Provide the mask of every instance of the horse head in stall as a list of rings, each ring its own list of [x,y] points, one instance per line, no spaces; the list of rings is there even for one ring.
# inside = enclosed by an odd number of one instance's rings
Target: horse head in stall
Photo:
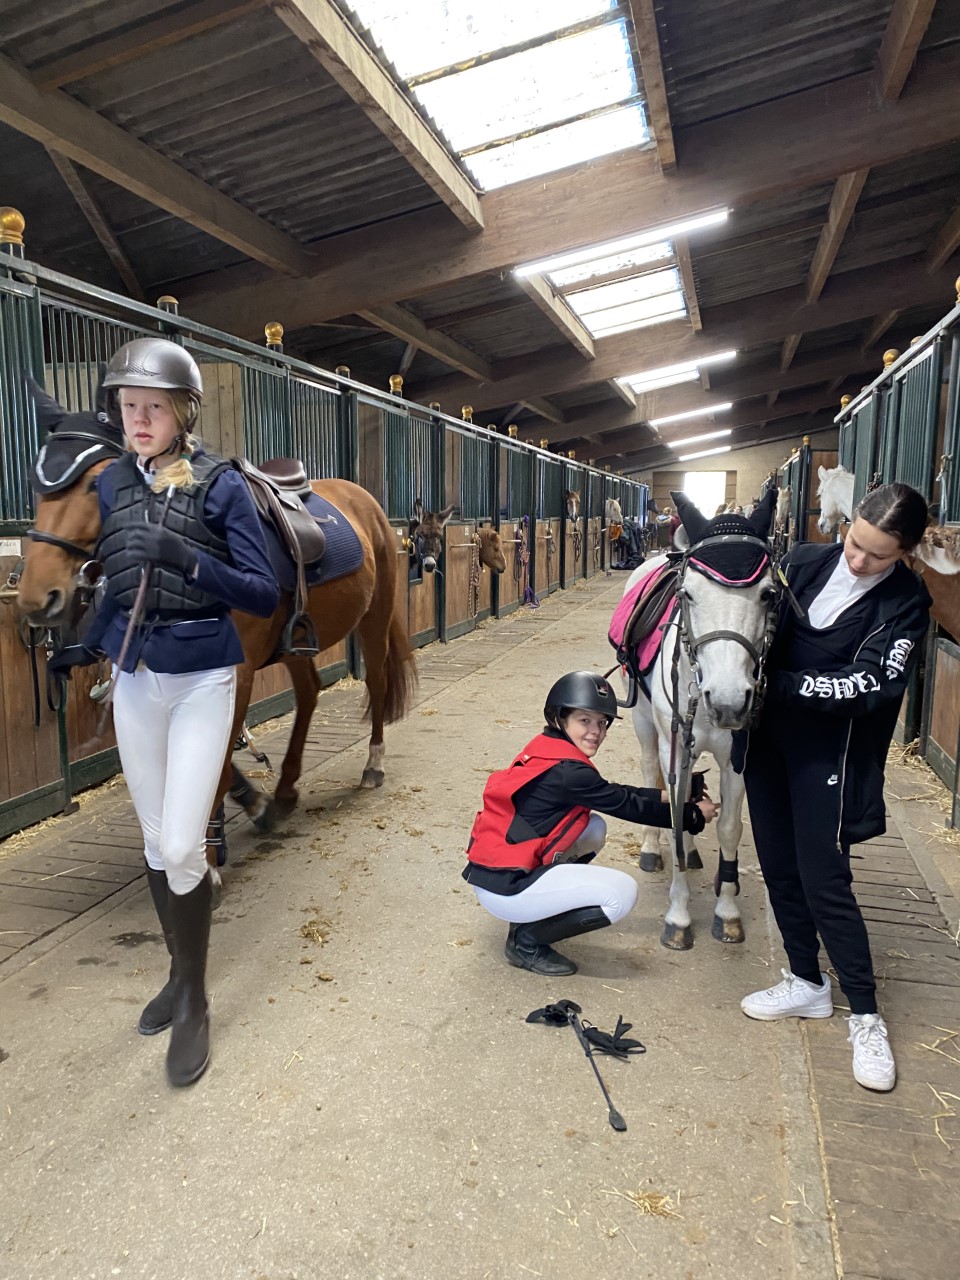
[[[506,571],[506,559],[498,531],[491,526],[479,526],[475,535],[478,540],[480,564],[488,568],[498,575]]]
[[[50,628],[74,624],[101,572],[93,556],[101,525],[95,485],[95,477],[126,450],[121,429],[108,417],[103,389],[98,387],[95,409],[77,412],[66,411],[29,377],[26,385],[35,406],[38,428],[45,437],[33,469],[33,485],[37,499],[35,523],[28,536],[32,543],[18,586],[20,612],[32,626]]]
[[[565,490],[565,497],[566,509],[568,518],[575,521],[579,518],[581,496],[579,491],[569,490]]]
[[[419,562],[426,573],[435,572],[443,547],[443,529],[452,516],[454,509],[453,504],[439,512],[435,513],[425,510],[419,497],[415,499],[413,516],[409,522],[408,533],[411,557]]]
[[[625,596],[647,575],[673,566],[676,604],[661,624],[661,640],[648,677],[649,692],[639,697],[633,711],[634,726],[641,746],[644,785],[657,788],[673,772],[677,777],[675,801],[679,806],[690,798],[693,768],[700,754],[711,753],[719,767],[721,811],[716,825],[721,857],[714,885],[717,901],[712,937],[726,943],[743,942],[744,932],[735,894],[739,893],[737,851],[742,832],[743,739],[734,732],[747,728],[762,699],[763,663],[775,629],[779,600],[778,580],[768,540],[776,494],[769,489],[750,518],[726,513],[708,520],[683,494],[673,494],[682,523],[676,539],[680,552],[645,562],[627,581]],[[670,949],[689,949],[693,944],[686,868],[703,866],[690,837],[675,852],[669,907],[660,941]],[[639,868],[645,871],[662,870],[658,829],[645,829]]]
[[[855,477],[841,465],[829,470],[820,465],[818,472],[820,483],[816,494],[820,497],[821,513],[818,519],[818,527],[821,533],[825,535],[835,532],[841,523],[852,520]]]

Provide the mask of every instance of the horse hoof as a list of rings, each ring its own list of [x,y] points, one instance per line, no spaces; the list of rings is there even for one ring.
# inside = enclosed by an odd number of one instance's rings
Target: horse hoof
[[[363,773],[360,785],[362,789],[374,789],[383,786],[385,776],[383,771],[374,769],[366,768]]]
[[[689,950],[693,948],[694,942],[692,925],[680,926],[665,923],[660,939],[661,945],[668,949],[679,951]]]
[[[739,944],[745,942],[745,933],[742,922],[740,919],[725,920],[716,914],[712,920],[711,933],[713,939],[725,944]]]
[[[209,867],[208,872],[211,889],[211,910],[215,911],[221,906],[223,888],[222,879],[218,871],[214,867]]]
[[[640,870],[646,872],[655,872],[664,870],[664,862],[661,854],[650,852],[641,852],[639,862]]]
[[[274,829],[276,818],[274,807],[272,802],[267,802],[259,812],[251,816],[251,822],[255,829],[262,834],[270,833]]]
[[[703,863],[698,850],[694,847],[686,856],[686,865],[688,870],[698,870],[703,869]]]
[[[272,821],[289,816],[297,806],[298,798],[298,793],[294,791],[285,795],[275,794],[268,807]]]

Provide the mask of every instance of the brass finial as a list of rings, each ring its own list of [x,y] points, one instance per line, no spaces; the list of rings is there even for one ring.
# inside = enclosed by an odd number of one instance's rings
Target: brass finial
[[[389,377],[389,385],[391,393],[399,396],[402,392],[404,381],[403,376],[399,374],[394,374]]]
[[[891,348],[884,352],[882,359],[884,369],[889,368],[899,357],[901,353],[895,349]]]
[[[618,469],[616,474],[619,476],[623,476],[623,471]]]
[[[429,407],[432,411],[438,412],[441,410],[441,406],[440,402],[434,401],[435,402],[430,402]]]
[[[568,459],[574,460],[576,456],[575,450],[567,450],[567,455]]]
[[[342,377],[349,378],[351,374],[350,367],[344,364],[336,365],[335,372],[336,374]]]
[[[915,345],[922,341],[923,335],[917,335],[911,339],[910,346]]]
[[[518,426],[515,424],[510,424],[507,429],[508,431],[508,436],[513,439],[516,439],[518,435]]]
[[[178,314],[179,306],[179,302],[177,298],[171,295],[166,294],[159,297],[156,302],[157,308],[166,312],[174,314]]]
[[[603,468],[605,472],[610,472],[611,468],[609,464],[605,464]]]
[[[462,420],[468,423],[472,423],[473,419],[473,408],[470,404],[461,405],[461,410]]]
[[[17,246],[22,248],[24,243],[23,236],[25,228],[25,218],[18,209],[8,206],[0,206],[0,246]]]
[[[284,330],[283,325],[278,322],[269,322],[264,327],[264,333],[268,347],[281,347],[283,342]]]
[[[805,434],[802,438],[802,446],[810,446],[810,436]]]
[[[845,395],[840,398],[840,406],[842,410],[852,401],[852,396],[848,394]]]
[[[548,449],[549,444],[549,440],[546,438],[541,438],[539,442],[539,447],[544,450]]]
[[[960,278],[959,276],[955,282],[954,288],[956,292],[958,305],[960,302]]]

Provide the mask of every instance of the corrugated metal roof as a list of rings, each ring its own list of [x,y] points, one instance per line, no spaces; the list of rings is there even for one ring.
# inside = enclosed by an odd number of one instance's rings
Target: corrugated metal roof
[[[433,191],[270,10],[265,10],[214,29],[66,87],[64,91],[304,243],[438,203]],[[31,11],[6,24],[0,49],[30,67],[133,25],[131,18],[159,13],[172,5],[139,1],[136,5],[68,5],[56,0],[53,9],[63,15],[59,26],[50,23],[50,6],[32,6]]]
[[[673,0],[658,13],[665,78],[673,127],[701,122],[870,69],[874,63],[893,0],[808,0],[804,3],[787,4],[782,0],[752,0],[747,8],[741,0]]]

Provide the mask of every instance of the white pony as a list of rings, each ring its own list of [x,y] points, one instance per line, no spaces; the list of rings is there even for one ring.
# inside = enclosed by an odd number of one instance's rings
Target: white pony
[[[618,524],[622,526],[623,522],[623,518],[621,506],[616,499],[611,497],[606,499],[605,504],[605,522],[608,526],[611,524]]]
[[[817,493],[820,500],[821,512],[818,522],[819,531],[825,535],[836,531],[841,522],[852,520],[855,477],[841,465],[831,469],[820,466],[818,472],[820,483]]]
[[[760,653],[778,592],[770,563],[750,586],[728,586],[694,570],[685,573],[681,587],[700,674],[700,695],[693,724],[693,763],[703,752],[712,755],[720,770],[720,814],[716,822],[721,862],[715,882],[717,902],[711,933],[719,942],[740,943],[745,937],[737,901],[737,851],[743,828],[742,808],[745,792],[744,777],[733,768],[734,746],[732,731],[747,725],[758,683],[758,672],[747,645]],[[668,628],[648,680],[651,698],[640,695],[632,718],[641,749],[643,785],[658,789],[670,771],[672,706],[672,665],[676,634],[674,626]],[[723,515],[709,522],[683,494],[673,495],[684,524],[677,534],[677,542],[684,550],[720,528],[767,539],[776,495],[770,490],[750,518]],[[674,850],[672,883],[661,943],[670,949],[685,950],[693,946],[687,874],[679,869]],[[659,828],[645,827],[640,860],[641,871],[662,870]],[[696,680],[685,646],[679,660],[679,691],[682,715]],[[645,563],[629,577],[624,594],[665,558]],[[690,836],[683,837],[688,867],[703,867]]]

